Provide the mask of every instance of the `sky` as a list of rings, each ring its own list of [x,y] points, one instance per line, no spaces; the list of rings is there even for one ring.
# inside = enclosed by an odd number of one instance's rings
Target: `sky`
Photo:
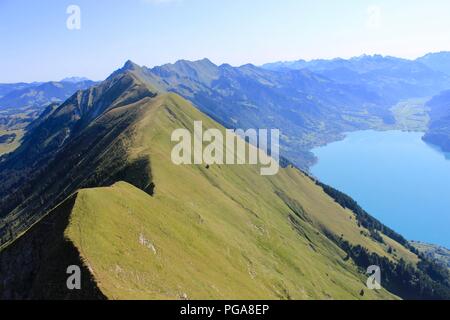
[[[150,67],[182,59],[195,60],[207,57],[216,64],[227,63],[234,65],[250,63],[258,65],[269,62],[305,59],[342,57],[347,58],[364,54],[379,54],[410,58],[415,58],[430,52],[450,50],[450,0],[343,0],[133,0],[0,0],[0,83],[59,80],[69,76],[84,76],[94,80],[102,80],[130,59],[139,64]],[[76,5],[80,13],[69,10],[71,5]]]

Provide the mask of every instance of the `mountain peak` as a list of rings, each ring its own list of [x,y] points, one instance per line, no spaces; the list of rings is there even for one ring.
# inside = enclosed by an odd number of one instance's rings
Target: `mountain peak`
[[[200,63],[204,65],[208,65],[216,67],[216,66],[211,60],[207,58],[204,58],[195,62]]]
[[[440,51],[442,52],[430,53],[429,53],[415,60],[416,61],[421,63],[433,70],[439,72],[446,74],[448,76],[450,76],[450,52],[448,51]]]
[[[142,67],[130,60],[127,60],[123,66],[112,73],[106,80],[112,79],[114,78],[118,75],[122,75],[128,73],[141,74],[141,71],[144,69]]]
[[[196,60],[192,60],[194,61],[182,59],[177,61],[173,64],[167,64],[164,66],[174,66],[178,67],[187,66],[195,68],[196,67],[211,67],[215,68],[217,67],[212,61],[207,58],[202,58],[204,59]]]
[[[131,60],[127,60],[122,68],[123,71],[132,70],[134,70],[139,68],[141,67],[132,61]]]

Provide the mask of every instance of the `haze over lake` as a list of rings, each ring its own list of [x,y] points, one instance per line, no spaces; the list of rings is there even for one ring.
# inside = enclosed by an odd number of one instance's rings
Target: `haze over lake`
[[[443,245],[450,248],[450,190],[448,186],[450,179],[450,155],[442,152],[437,148],[422,141],[423,133],[417,132],[388,131],[382,132],[368,130],[349,133],[345,139],[313,150],[319,161],[311,168],[311,172],[322,181],[352,196],[364,209],[387,225],[411,240],[418,240]]]

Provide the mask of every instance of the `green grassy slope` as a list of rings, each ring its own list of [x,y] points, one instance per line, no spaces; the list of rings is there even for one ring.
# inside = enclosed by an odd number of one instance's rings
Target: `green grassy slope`
[[[6,154],[12,152],[19,147],[20,143],[21,140],[24,134],[24,130],[23,129],[13,130],[1,130],[0,128],[0,139],[4,136],[12,136],[13,138],[0,142],[0,156],[4,154]]]
[[[34,122],[24,138],[20,147],[14,152],[0,159],[0,241],[0,245],[15,238],[17,234],[27,228],[49,210],[80,188],[109,185],[116,181],[129,178],[135,166],[146,165],[136,159],[129,159],[126,150],[133,132],[133,123],[155,93],[131,74],[121,74],[102,83],[98,86],[78,93],[61,105],[42,115],[40,119]],[[136,183],[145,183],[142,174]]]
[[[77,196],[73,195],[58,206],[47,216],[0,254],[0,299],[101,299],[105,298],[98,288],[88,268],[84,263],[77,249],[71,242],[64,238],[64,232],[67,227],[70,215]],[[66,281],[68,276],[66,270],[69,265],[76,265],[80,267],[82,275],[81,280],[81,286],[84,290],[67,290]]]
[[[226,64],[218,66],[206,59],[198,61],[180,61],[151,69],[128,62],[122,70],[131,70],[143,78],[154,87],[164,91],[175,92],[190,101],[203,112],[228,128],[284,128],[280,143],[284,155],[301,168],[307,169],[316,159],[309,150],[315,146],[322,145],[342,138],[342,133],[359,129],[380,128],[393,123],[393,118],[383,99],[360,86],[349,86],[340,84],[306,70],[274,72],[248,64],[240,67],[233,67]]]
[[[170,159],[172,144],[169,138],[173,129],[183,127],[192,129],[194,120],[202,120],[205,128],[222,128],[177,95],[167,94],[144,102],[143,112],[127,131],[134,132],[129,136],[125,150],[127,159],[147,159],[151,168],[139,168],[152,171],[140,173],[151,176],[156,189],[153,196],[128,183],[120,182],[109,187],[80,190],[69,213],[63,241],[69,241],[75,248],[103,294],[110,299],[210,299],[215,298],[274,299],[396,299],[386,290],[372,291],[365,289],[365,275],[347,258],[345,253],[324,235],[326,231],[355,245],[359,244],[382,256],[387,256],[393,261],[401,257],[413,263],[417,261],[417,257],[394,241],[386,238],[391,246],[396,248],[397,256],[388,254],[388,247],[363,234],[368,231],[359,227],[353,213],[336,204],[313,180],[294,168],[282,169],[278,175],[271,177],[261,177],[258,166],[175,166]],[[45,219],[39,222],[3,252],[12,256],[26,244],[25,237],[47,219],[57,213],[52,212]]]
[[[424,132],[427,130],[430,120],[429,112],[429,108],[425,106],[427,99],[411,99],[404,101],[400,102],[391,108],[396,120],[396,125],[395,127],[401,130],[414,131],[419,131]]]
[[[119,183],[109,188],[84,190],[79,193],[66,234],[78,249],[92,270],[99,287],[109,299],[182,299],[208,299],[212,298],[225,299],[358,299],[360,291],[364,288],[363,278],[350,261],[344,262],[344,254],[320,234],[315,233],[313,228],[300,222],[298,227],[301,233],[292,227],[288,215],[272,213],[269,221],[262,216],[271,213],[262,206],[258,218],[228,199],[216,199],[215,195],[208,197],[210,205],[206,208],[193,210],[184,206],[176,199],[164,196],[152,198],[129,184]],[[395,298],[385,291],[368,291],[364,298]],[[221,205],[221,211],[217,210],[216,203]]]

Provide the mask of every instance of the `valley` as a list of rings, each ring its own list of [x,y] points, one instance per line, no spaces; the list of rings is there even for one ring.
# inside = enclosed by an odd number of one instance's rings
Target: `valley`
[[[426,105],[426,102],[430,99],[424,98],[426,99],[412,99],[405,101],[400,102],[391,108],[395,118],[395,125],[393,129],[396,129],[406,131],[410,131],[425,132],[428,130],[429,122],[430,122],[429,109]]]

